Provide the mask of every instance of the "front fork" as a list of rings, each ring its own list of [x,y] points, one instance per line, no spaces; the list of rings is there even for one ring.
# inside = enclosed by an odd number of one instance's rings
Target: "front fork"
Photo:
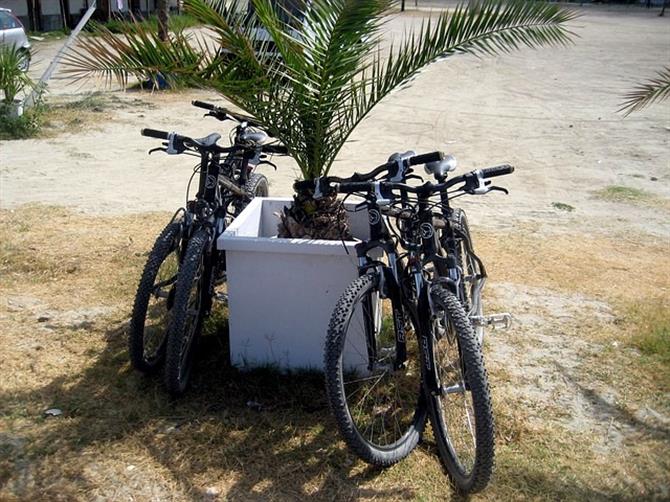
[[[428,391],[433,395],[439,395],[441,392],[441,388],[439,376],[435,362],[434,344],[431,342],[434,335],[432,327],[433,317],[433,310],[430,296],[428,283],[425,281],[421,270],[415,270],[413,273],[414,282],[417,293],[417,297],[419,333],[419,342],[425,382]]]
[[[383,314],[380,299],[385,298],[391,299],[392,312],[395,340],[395,359],[393,365],[395,371],[404,367],[407,359],[405,326],[406,325],[398,273],[396,253],[388,253],[389,267],[377,262],[372,262],[365,256],[359,256],[359,274],[362,275],[372,268],[375,269],[378,280],[377,290],[372,294],[367,296],[364,300],[364,307],[370,314],[365,317],[365,331],[368,360],[368,370],[373,371],[378,358],[377,334],[381,332],[383,320]]]

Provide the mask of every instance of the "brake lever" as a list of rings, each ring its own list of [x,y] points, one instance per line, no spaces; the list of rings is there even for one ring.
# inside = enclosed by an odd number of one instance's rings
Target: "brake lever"
[[[492,191],[498,191],[502,192],[507,195],[509,194],[509,191],[506,189],[502,187],[496,186],[493,186],[489,187],[489,192]]]
[[[262,160],[256,165],[258,166],[266,164],[274,168],[275,172],[277,170],[277,166],[273,163],[267,160]]]
[[[210,111],[207,113],[202,117],[206,117],[210,116],[213,117],[218,120],[223,122],[223,121],[227,120],[228,116],[224,113],[222,114],[219,112],[214,111]]]
[[[163,147],[158,147],[151,149],[148,151],[148,155],[150,155],[155,152],[160,151],[167,152],[167,149]]]
[[[425,179],[418,175],[409,175],[405,177],[406,180],[411,179],[417,179],[423,182],[424,180]]]

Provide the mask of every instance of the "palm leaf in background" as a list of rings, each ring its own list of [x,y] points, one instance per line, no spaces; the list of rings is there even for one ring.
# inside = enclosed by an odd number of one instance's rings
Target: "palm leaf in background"
[[[631,91],[624,96],[624,100],[619,111],[624,112],[624,116],[628,116],[632,112],[637,111],[650,105],[653,103],[662,101],[670,97],[670,65],[657,73],[656,77],[640,83]]]
[[[65,68],[64,73],[69,74],[77,81],[95,75],[103,78],[108,85],[115,80],[124,87],[128,85],[131,75],[141,82],[150,81],[156,85],[158,74],[168,79],[172,85],[178,85],[183,79],[175,77],[198,72],[207,51],[199,45],[199,40],[180,31],[167,40],[161,40],[157,31],[150,25],[134,22],[118,22],[122,34],[115,34],[103,25],[93,25],[90,36],[79,39],[78,44],[68,52],[63,60]]]
[[[4,45],[0,45],[0,90],[4,96],[0,102],[7,105],[12,104],[16,97],[20,95],[25,90],[32,90],[36,88],[36,84],[22,67],[25,56],[20,49],[10,44]],[[2,114],[2,107],[0,107],[0,114]]]
[[[242,4],[220,0],[185,0],[186,11],[205,25],[215,40],[203,35],[199,37],[175,36],[162,43],[155,34],[132,29],[119,38],[100,30],[97,38],[87,39],[68,56],[69,72],[77,78],[97,74],[127,84],[129,75],[144,76],[161,72],[175,81],[213,88],[265,125],[271,133],[285,143],[298,164],[305,179],[325,175],[353,130],[386,95],[410,82],[426,66],[446,56],[458,53],[493,55],[527,47],[567,44],[573,35],[565,26],[575,15],[557,5],[537,2],[488,0],[460,7],[424,22],[418,29],[409,30],[401,42],[384,47],[382,27],[395,3],[391,0],[313,0],[305,10],[305,21],[296,19],[269,0],[253,0],[254,14],[243,22]],[[267,31],[277,52],[270,55],[267,44],[259,45],[254,36],[260,26]]]

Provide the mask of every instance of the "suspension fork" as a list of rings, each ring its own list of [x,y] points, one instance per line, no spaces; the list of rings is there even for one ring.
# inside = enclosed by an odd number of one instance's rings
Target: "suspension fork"
[[[429,392],[434,395],[438,395],[440,391],[439,377],[435,363],[435,358],[434,347],[432,342],[433,334],[432,324],[433,320],[432,309],[429,293],[429,285],[424,279],[421,269],[417,267],[413,273],[414,281],[417,294],[417,313],[419,328],[419,334],[420,356],[422,361],[423,371],[423,376]]]
[[[366,274],[373,267],[377,281],[375,292],[368,295],[363,299],[363,309],[369,314],[364,317],[364,324],[367,350],[368,354],[368,370],[372,372],[378,357],[377,335],[383,323],[380,299],[388,297],[391,301],[395,343],[395,352],[394,369],[403,368],[407,359],[405,324],[405,316],[403,309],[402,293],[399,281],[397,266],[397,255],[391,250],[388,242],[374,243],[360,243],[356,247],[359,263],[359,276]],[[382,263],[371,260],[367,253],[371,247],[382,247],[386,252],[390,262],[390,266],[386,266]]]

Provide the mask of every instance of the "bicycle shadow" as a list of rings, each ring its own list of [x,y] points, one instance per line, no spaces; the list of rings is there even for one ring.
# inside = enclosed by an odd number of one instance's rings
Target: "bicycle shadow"
[[[395,487],[392,492],[359,486],[376,477],[380,471],[370,467],[362,468],[340,440],[326,403],[322,376],[314,372],[281,374],[268,367],[243,373],[223,363],[227,348],[220,335],[204,337],[199,347],[200,358],[193,374],[193,385],[184,398],[171,401],[164,390],[160,377],[143,377],[130,369],[127,359],[125,323],[116,322],[109,328],[103,329],[104,347],[93,363],[80,373],[58,377],[36,390],[0,394],[4,416],[19,410],[39,425],[0,435],[0,448],[10,459],[7,466],[0,462],[0,492],[21,499],[35,498],[78,499],[84,494],[96,493],[104,498],[181,499],[199,500],[216,498],[216,494],[231,500],[267,500],[272,499],[341,500],[362,497],[413,497],[412,490]],[[142,473],[148,463],[168,477],[167,487],[148,487]],[[103,476],[119,478],[114,493],[102,492],[95,474],[110,468]],[[46,408],[59,407],[64,415],[52,418],[37,418]],[[100,448],[110,453],[108,459],[99,459]],[[107,460],[120,464],[112,468],[106,467]]]

